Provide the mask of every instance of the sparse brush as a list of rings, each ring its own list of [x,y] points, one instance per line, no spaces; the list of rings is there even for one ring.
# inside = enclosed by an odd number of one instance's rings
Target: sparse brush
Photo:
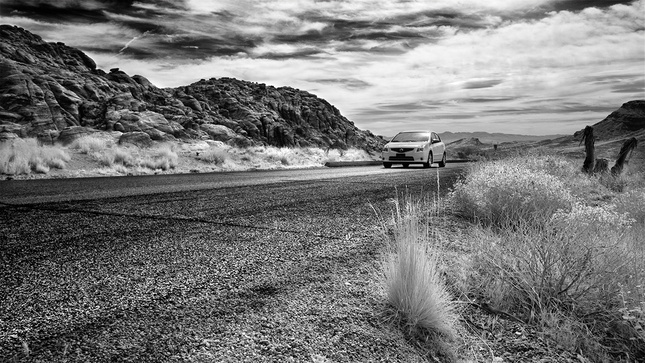
[[[112,151],[113,155],[114,163],[119,164],[125,167],[133,166],[137,165],[135,159],[130,151],[126,149],[118,147]]]
[[[81,153],[88,154],[95,152],[99,152],[108,149],[111,145],[107,140],[93,136],[87,135],[88,136],[83,136],[73,141],[69,147],[73,149],[79,150]]]
[[[199,152],[198,159],[203,161],[217,165],[221,165],[225,163],[228,158],[229,160],[229,155],[225,149],[214,147],[209,148],[209,149]]]
[[[70,158],[68,154],[57,146],[41,146],[36,139],[18,139],[0,144],[0,173],[7,174],[28,174],[32,171],[36,173],[48,173],[51,168],[63,169]]]
[[[167,146],[160,146],[154,151],[153,155],[146,158],[140,162],[140,166],[150,169],[155,170],[160,169],[164,171],[174,169],[177,165],[179,157],[175,151],[173,151],[171,147]]]
[[[463,242],[471,253],[463,264],[470,271],[457,279],[462,293],[482,298],[492,305],[543,327],[544,331],[573,350],[595,361],[616,359],[606,346],[634,357],[645,356],[645,335],[637,328],[644,319],[645,299],[645,244],[642,237],[645,233],[645,191],[636,180],[628,178],[624,185],[629,192],[617,193],[618,188],[606,188],[602,176],[582,175],[567,159],[529,156],[522,158],[482,164],[472,169],[462,182],[458,183],[451,197],[460,213],[482,223],[473,226]]]
[[[533,170],[525,164],[518,163],[516,159],[482,163],[472,168],[463,181],[457,182],[451,195],[451,200],[457,211],[461,216],[477,221],[483,224],[502,228],[518,226],[523,224],[542,225],[558,210],[569,210],[576,200],[560,179],[552,175]]]

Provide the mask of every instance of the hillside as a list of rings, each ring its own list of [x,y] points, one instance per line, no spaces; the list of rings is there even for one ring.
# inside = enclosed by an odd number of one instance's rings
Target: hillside
[[[645,130],[645,100],[634,100],[623,104],[620,108],[613,112],[601,121],[593,125],[594,135],[597,139],[610,139],[627,137],[635,133]],[[573,136],[578,138],[582,136],[583,130],[579,130]]]
[[[203,80],[187,86],[163,89],[157,87],[140,75],[130,76],[116,67],[107,72],[96,67],[96,63],[81,51],[61,43],[47,43],[38,36],[18,27],[0,24],[0,131],[4,139],[16,137],[36,137],[46,142],[60,141],[66,143],[78,136],[96,131],[114,131],[159,141],[190,140],[214,140],[237,146],[265,145],[280,146],[313,146],[342,149],[353,147],[369,150],[378,150],[384,141],[368,131],[360,130],[328,102],[310,93],[288,87],[277,87],[228,78]]]
[[[488,144],[498,144],[506,142],[529,142],[540,141],[549,139],[553,139],[564,136],[559,134],[547,135],[529,135],[511,134],[499,133],[477,132],[444,132],[439,134],[444,142],[449,143],[463,139],[477,139],[483,143]]]

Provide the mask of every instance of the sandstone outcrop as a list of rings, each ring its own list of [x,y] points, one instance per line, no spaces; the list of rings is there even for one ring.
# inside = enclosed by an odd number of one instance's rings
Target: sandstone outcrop
[[[43,140],[71,142],[76,135],[85,134],[91,130],[147,134],[152,141],[172,141],[178,139],[210,139],[240,146],[261,145],[288,146],[313,146],[337,148],[357,147],[369,150],[379,150],[385,140],[358,128],[328,102],[307,92],[287,87],[276,87],[229,78],[202,80],[187,86],[164,89],[158,88],[143,76],[130,76],[116,67],[106,72],[97,68],[95,62],[81,51],[61,43],[47,43],[38,36],[18,27],[0,24],[0,129],[6,138],[35,136]]]
[[[632,136],[636,133],[645,129],[645,100],[634,100],[625,103],[618,109],[596,124],[592,125],[595,137],[601,139],[607,139],[622,138]],[[574,133],[574,138],[579,139],[582,137],[584,130],[581,130]]]

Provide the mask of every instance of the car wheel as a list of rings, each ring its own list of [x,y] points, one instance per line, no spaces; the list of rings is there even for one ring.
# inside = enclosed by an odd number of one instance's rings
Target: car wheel
[[[402,164],[403,168],[408,168],[409,166],[409,164],[408,163],[404,163]]]
[[[392,164],[390,163],[383,163],[383,167],[386,168],[391,168]]]
[[[428,155],[428,157],[427,162],[423,164],[423,168],[430,168],[432,163],[433,155],[431,151]]]
[[[439,167],[445,167],[446,165],[446,153],[444,152],[442,159],[439,163]]]

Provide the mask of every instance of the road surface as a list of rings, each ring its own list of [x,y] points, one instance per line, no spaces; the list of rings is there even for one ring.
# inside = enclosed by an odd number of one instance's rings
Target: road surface
[[[0,182],[0,356],[8,359],[59,362],[118,361],[156,362],[161,361],[311,361],[313,353],[334,360],[365,361],[414,360],[415,351],[407,348],[390,325],[379,325],[378,288],[374,288],[374,268],[384,247],[379,222],[391,217],[394,198],[410,195],[416,197],[444,194],[462,172],[465,164],[450,164],[442,169],[362,167],[229,173]]]

